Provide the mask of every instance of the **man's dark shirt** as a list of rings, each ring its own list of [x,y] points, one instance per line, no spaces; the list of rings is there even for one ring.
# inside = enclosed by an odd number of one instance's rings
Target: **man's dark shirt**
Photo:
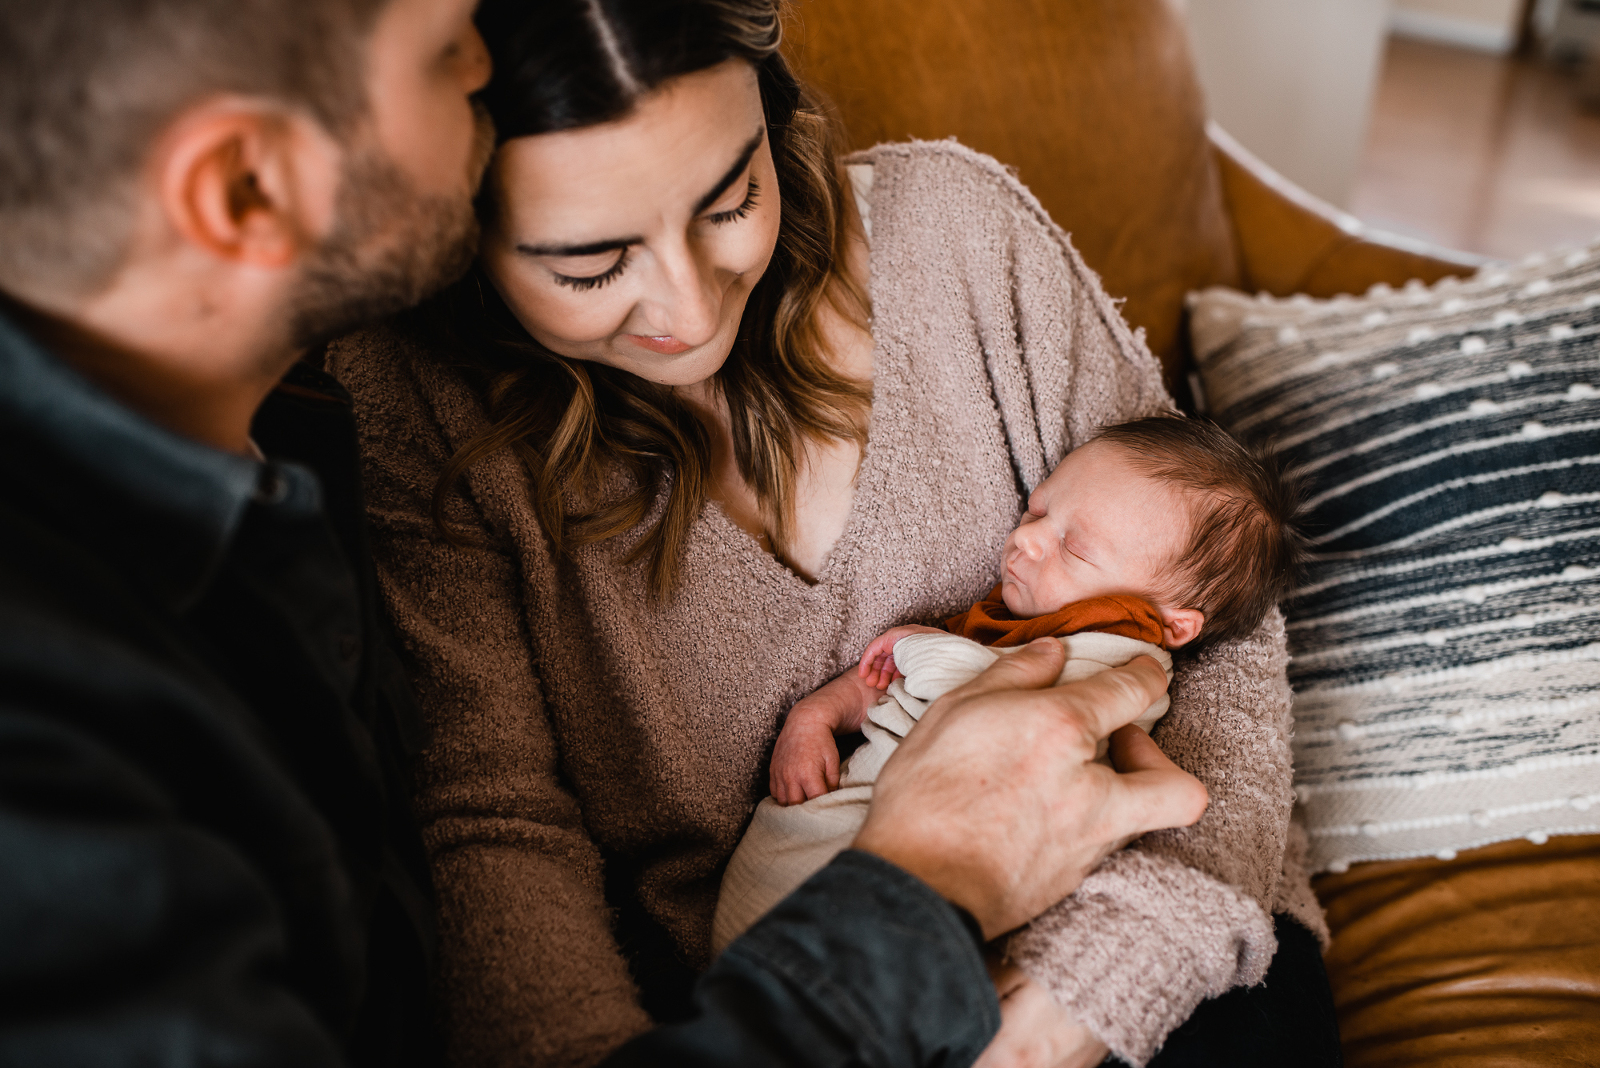
[[[364,537],[350,398],[326,375],[301,365],[261,408],[252,431],[268,462],[232,456],[173,435],[116,403],[0,317],[0,1065],[431,1065],[440,1059],[428,998],[434,932],[427,870],[409,803],[410,759],[422,742],[418,715],[388,640]],[[967,1064],[995,1032],[999,1012],[976,946],[954,910],[915,878],[869,855],[849,853],[823,871],[726,952],[696,987],[696,1018],[642,1037],[614,1055],[614,1064]]]
[[[264,465],[173,436],[113,401],[0,319],[0,986],[0,1062],[102,1064],[113,1046],[140,1063],[195,1062],[410,1065],[438,1060],[427,1002],[432,923],[427,871],[409,805],[409,756],[420,740],[418,718],[379,613],[364,539],[349,399],[321,373],[300,367],[261,409],[252,434],[272,460]]]

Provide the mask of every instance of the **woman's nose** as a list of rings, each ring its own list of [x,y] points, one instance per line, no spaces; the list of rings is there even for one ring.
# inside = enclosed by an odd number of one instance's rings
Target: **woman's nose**
[[[717,284],[715,268],[686,241],[656,251],[659,273],[659,288],[650,302],[654,305],[649,316],[652,327],[690,346],[699,346],[711,340],[720,328],[721,289]]]

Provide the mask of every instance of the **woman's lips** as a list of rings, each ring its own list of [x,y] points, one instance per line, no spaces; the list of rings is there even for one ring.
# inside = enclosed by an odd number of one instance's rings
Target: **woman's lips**
[[[624,336],[633,343],[650,351],[665,355],[675,355],[683,352],[693,347],[671,336],[662,336],[658,337],[628,334]]]

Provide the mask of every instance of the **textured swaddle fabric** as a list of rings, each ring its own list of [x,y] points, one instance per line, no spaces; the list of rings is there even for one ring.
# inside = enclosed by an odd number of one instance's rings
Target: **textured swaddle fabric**
[[[1305,582],[1286,604],[1295,718],[1296,794],[1307,821],[1313,869],[1342,870],[1354,861],[1440,855],[1509,838],[1600,831],[1600,339],[1600,246],[1482,269],[1476,277],[1328,301],[1262,299],[1218,288],[1191,296],[1192,330],[1210,413],[1237,435],[1275,439],[1307,477],[1313,553]]]
[[[871,709],[862,730],[866,740],[841,767],[840,788],[795,806],[780,806],[769,796],[758,805],[749,828],[731,857],[722,882],[713,923],[712,946],[717,953],[853,841],[865,819],[872,795],[872,786],[886,761],[933,701],[973,678],[1013,648],[995,649],[956,635],[921,633],[903,638],[894,645],[895,663],[905,677],[892,683],[884,699]],[[1172,680],[1172,657],[1160,646],[1118,634],[1085,632],[1059,638],[1068,654],[1057,684],[1085,679],[1145,654],[1158,660]],[[1169,696],[1164,692],[1135,722],[1147,732],[1169,709]]]

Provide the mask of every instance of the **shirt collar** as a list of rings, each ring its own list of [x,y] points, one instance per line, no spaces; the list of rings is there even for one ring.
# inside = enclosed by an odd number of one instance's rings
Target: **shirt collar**
[[[123,568],[140,576],[173,609],[182,611],[198,600],[218,567],[264,474],[263,464],[180,437],[121,404],[43,348],[0,311],[0,475],[12,489],[11,503],[41,513],[49,524],[96,547]]]

